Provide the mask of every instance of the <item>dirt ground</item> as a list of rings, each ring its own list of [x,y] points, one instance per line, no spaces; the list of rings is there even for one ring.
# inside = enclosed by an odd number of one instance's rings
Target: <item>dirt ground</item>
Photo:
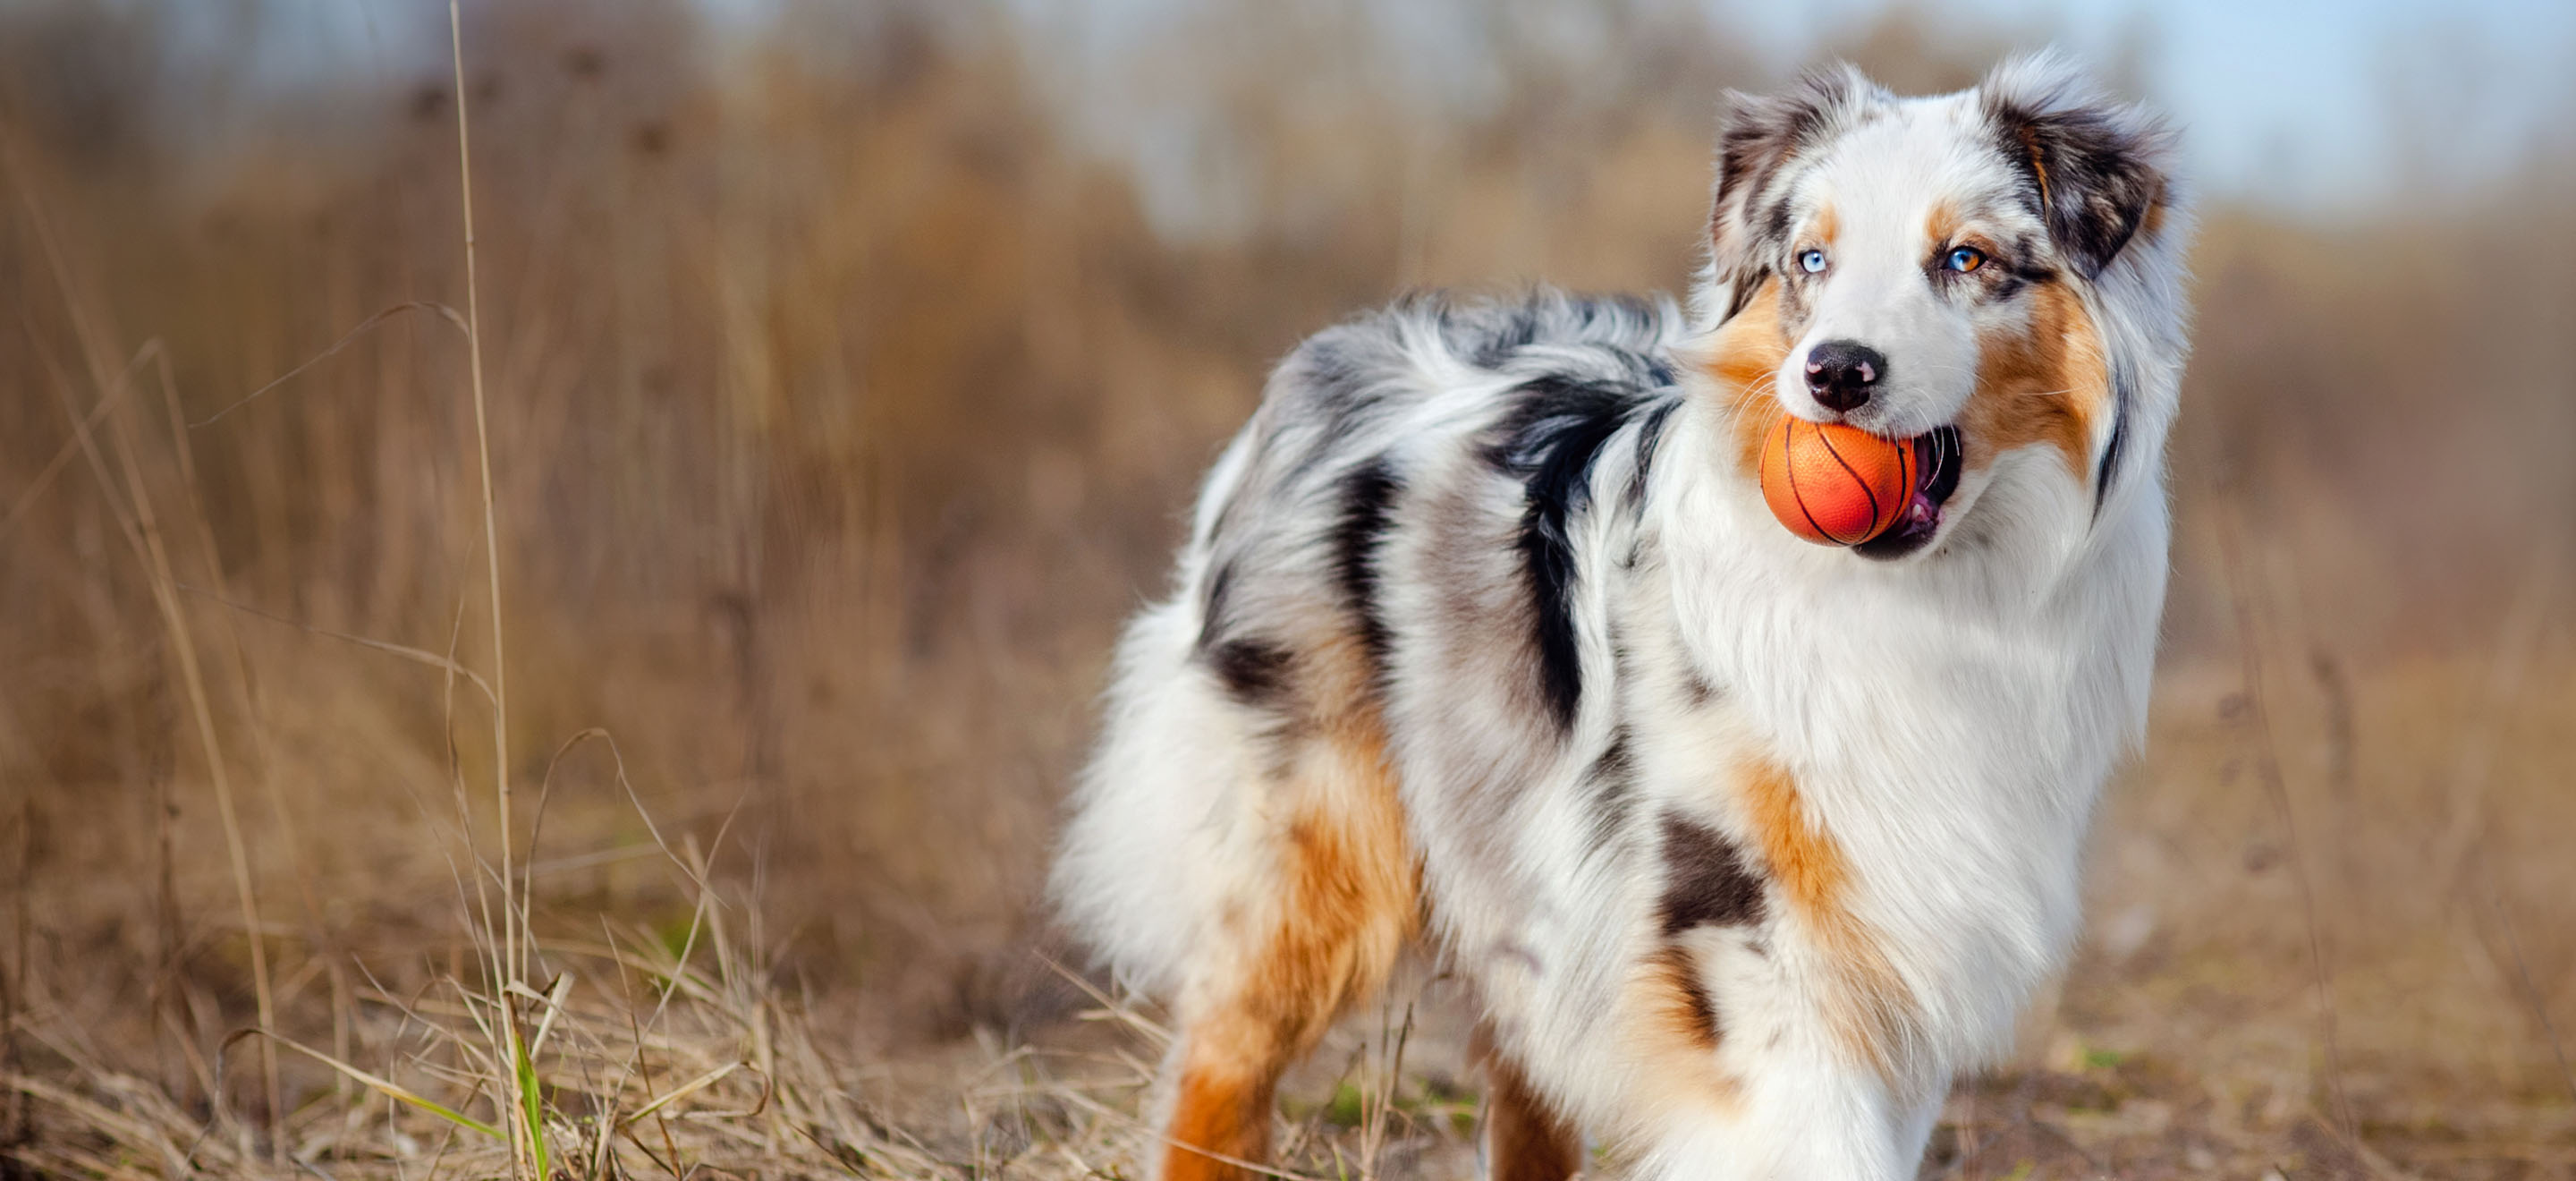
[[[2576,1163],[2576,1124],[2568,1082],[2515,950],[2525,923],[2563,935],[2564,911],[2483,912],[2474,879],[2449,900],[2425,896],[2440,847],[2416,827],[2378,831],[2381,820],[2342,814],[2328,793],[2284,785],[2309,836],[2295,842],[2261,783],[2262,742],[2235,669],[2181,669],[2165,676],[2150,754],[2117,788],[2099,840],[2087,943],[2060,990],[2033,1012],[2015,1058],[1958,1086],[1936,1133],[1923,1178],[2536,1178],[2565,1176]],[[1286,1086],[1284,1152],[1307,1175],[1473,1177],[1477,1079],[1461,1073],[1468,1016],[1454,987],[1416,972],[1370,1012],[1355,1014]],[[1014,1145],[1041,1158],[1074,1129],[1116,1128],[1083,1167],[1116,1169],[1146,1142],[1129,1122],[1160,1043],[1149,1012],[1128,1023],[1097,1007],[1087,1021],[1041,1027],[1017,1041],[936,1047],[914,1066],[926,1094],[962,1073],[1001,1082],[962,1112],[986,1120],[977,1132],[954,1111],[913,1115],[964,1143]],[[2357,696],[2356,734],[2386,733],[2382,711],[2404,710],[2441,691],[2419,683],[2402,689],[2364,684]],[[2297,877],[2318,897],[2312,948]],[[2349,865],[2355,848],[2387,851],[2380,865]],[[2383,765],[2374,774],[2406,779],[2415,768]],[[2537,816],[2565,800],[2517,802]],[[2528,715],[2536,733],[2554,733],[2554,723]]]

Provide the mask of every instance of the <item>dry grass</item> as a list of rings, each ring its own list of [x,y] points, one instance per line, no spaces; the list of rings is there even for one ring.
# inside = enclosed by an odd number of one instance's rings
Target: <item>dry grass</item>
[[[1516,9],[1474,31],[1508,85],[1484,108],[1430,111],[1394,101],[1406,65],[1332,17],[1233,10],[1173,34],[1186,66],[1127,80],[1202,104],[1223,147],[1232,232],[1177,242],[1150,229],[1128,176],[1075,147],[1047,113],[1050,63],[989,12],[928,4],[800,10],[774,40],[717,51],[686,4],[466,5],[455,75],[377,76],[293,106],[300,123],[181,152],[153,95],[217,103],[226,81],[153,56],[159,9],[38,4],[0,18],[0,278],[18,315],[1,326],[0,518],[0,813],[7,816],[0,1167],[15,1175],[533,1176],[780,1175],[1133,1177],[1155,1014],[1089,991],[1031,900],[1116,620],[1157,586],[1189,485],[1298,334],[1416,283],[1677,287],[1705,191],[1706,115],[1720,86],[1766,81],[1682,4],[1595,6],[1596,49],[1568,57],[1558,10]],[[2199,260],[2203,329],[2174,463],[2182,530],[2153,744],[2105,814],[2088,947],[2014,1063],[1956,1098],[1927,1176],[2576,1177],[2576,1087],[2561,1050],[2576,1018],[2576,811],[2560,736],[2576,721],[2567,541],[2576,519],[2560,317],[2576,300],[2576,229],[2561,201],[2507,192],[2339,227],[2217,209]],[[1447,981],[1419,980],[1339,1033],[1289,1088],[1283,1171],[1300,1176],[1469,1176],[1462,1026]],[[1899,13],[1850,48],[1910,87],[1959,83],[1992,51]],[[460,133],[471,133],[474,266],[463,243]],[[1289,42],[1341,64],[1321,76],[1277,65]]]

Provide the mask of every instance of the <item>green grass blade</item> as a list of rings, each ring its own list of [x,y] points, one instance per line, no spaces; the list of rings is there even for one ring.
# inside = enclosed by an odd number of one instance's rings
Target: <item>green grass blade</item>
[[[525,1043],[519,1039],[515,1019],[509,1019],[511,1044],[515,1078],[536,1167],[536,1176],[542,1181],[552,1175],[542,1120],[542,1093],[532,1058]]]
[[[227,1037],[219,1048],[218,1054],[240,1039],[254,1035],[262,1036],[279,1045],[305,1055],[390,1098],[426,1111],[455,1125],[505,1142],[509,1138],[501,1129],[458,1112],[388,1080],[308,1046],[261,1028],[254,1027],[240,1030]]]

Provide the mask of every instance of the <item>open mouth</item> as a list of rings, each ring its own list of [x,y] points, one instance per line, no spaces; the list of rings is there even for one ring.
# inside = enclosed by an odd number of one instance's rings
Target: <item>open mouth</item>
[[[1935,538],[1941,524],[1943,506],[1958,486],[1963,465],[1961,439],[1955,426],[1941,426],[1914,439],[1920,474],[1912,498],[1897,522],[1876,537],[1852,547],[1855,552],[1870,559],[1891,560],[1914,553]]]

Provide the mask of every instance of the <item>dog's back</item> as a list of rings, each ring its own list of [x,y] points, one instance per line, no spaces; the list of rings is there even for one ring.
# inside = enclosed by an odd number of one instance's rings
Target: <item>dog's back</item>
[[[1171,599],[1138,615],[1122,641],[1102,745],[1086,772],[1056,871],[1056,893],[1068,917],[1129,984],[1157,993],[1177,991],[1217,926],[1265,904],[1237,899],[1269,856],[1254,844],[1316,747],[1341,748],[1360,766],[1387,766],[1385,701],[1398,614],[1452,617],[1472,631],[1478,606],[1520,615],[1527,599],[1509,562],[1524,525],[1524,487],[1511,473],[1550,459],[1548,496],[1567,510],[1542,525],[1558,533],[1585,514],[1591,455],[1622,422],[1646,422],[1671,391],[1670,348],[1681,326],[1671,306],[1540,293],[1518,303],[1462,305],[1428,295],[1308,339],[1275,372],[1262,407],[1225,452],[1202,491]],[[1391,588],[1384,568],[1397,548],[1417,566],[1438,556],[1429,513],[1476,580]],[[1549,424],[1573,428],[1561,440],[1586,454],[1495,455]],[[1369,793],[1394,804],[1392,776],[1371,773]],[[1394,875],[1411,878],[1408,850]],[[1496,737],[1526,745],[1516,727]],[[1488,652],[1502,635],[1474,638]]]

